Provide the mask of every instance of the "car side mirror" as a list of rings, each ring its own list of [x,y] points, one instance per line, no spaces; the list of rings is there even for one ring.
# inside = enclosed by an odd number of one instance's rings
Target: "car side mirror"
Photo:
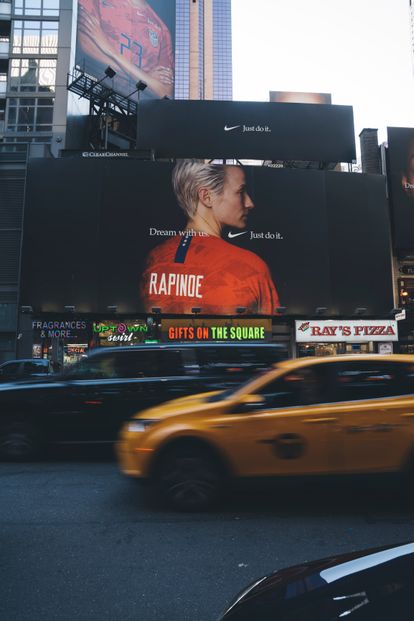
[[[244,395],[241,400],[232,407],[232,413],[241,413],[239,414],[250,413],[262,408],[265,402],[264,399],[259,395]]]

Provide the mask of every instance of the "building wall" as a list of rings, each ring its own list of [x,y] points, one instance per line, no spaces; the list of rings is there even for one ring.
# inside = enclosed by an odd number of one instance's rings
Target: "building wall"
[[[187,99],[232,100],[232,52],[231,29],[231,0],[177,0],[176,27],[176,69],[175,98],[180,99]]]
[[[64,147],[68,109],[67,76],[74,64],[74,51],[76,32],[76,0],[13,0],[9,3],[0,1],[0,142],[33,142],[51,144],[52,155],[57,156],[59,149]],[[179,99],[232,99],[231,6],[231,0],[176,0],[176,69],[175,96]]]
[[[15,358],[16,346],[17,315],[19,283],[20,253],[22,237],[24,196],[26,176],[27,150],[27,145],[21,144],[0,144],[0,363],[6,360]]]
[[[231,18],[231,0],[213,0],[213,36],[212,38],[214,47],[213,52],[213,99],[218,100],[232,100],[232,41]]]
[[[3,36],[3,45],[8,37],[8,50],[2,64],[3,77],[6,76],[4,92],[5,99],[4,103],[5,115],[2,137],[4,142],[37,142],[50,143],[53,132],[53,119],[55,99],[58,50],[59,18],[60,13],[59,0],[12,0],[8,34]],[[0,27],[3,33],[7,33],[4,20],[0,20]]]
[[[413,72],[414,70],[414,0],[409,0],[410,4],[410,13],[411,33],[411,42],[412,52]]]

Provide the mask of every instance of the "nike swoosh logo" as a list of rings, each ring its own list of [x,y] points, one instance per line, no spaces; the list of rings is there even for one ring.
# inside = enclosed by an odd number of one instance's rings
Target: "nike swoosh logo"
[[[228,127],[226,124],[224,127],[224,131],[231,131],[237,128],[241,127],[241,125],[239,125]]]
[[[249,231],[246,231],[238,233],[233,233],[229,232],[228,235],[229,238],[231,239],[236,237],[247,233]]]

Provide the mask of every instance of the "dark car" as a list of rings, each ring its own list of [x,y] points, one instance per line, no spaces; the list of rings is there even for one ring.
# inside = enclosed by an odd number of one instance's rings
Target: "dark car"
[[[98,350],[61,374],[24,382],[0,385],[0,458],[22,460],[36,457],[47,445],[61,443],[103,443],[115,441],[122,422],[138,411],[174,398],[207,391],[228,388],[269,367],[280,359],[283,351],[279,345],[253,344],[224,345],[218,344],[203,344],[199,345],[148,345],[136,347],[126,346],[107,348]]]
[[[395,546],[390,546],[343,554],[283,569],[256,581],[239,594],[220,618],[220,621],[333,621],[345,618],[354,621],[411,621],[414,617],[414,542]]]
[[[0,365],[0,382],[5,382],[18,381],[27,378],[47,375],[53,373],[51,362],[47,359],[19,359],[15,360],[12,360],[5,362]]]

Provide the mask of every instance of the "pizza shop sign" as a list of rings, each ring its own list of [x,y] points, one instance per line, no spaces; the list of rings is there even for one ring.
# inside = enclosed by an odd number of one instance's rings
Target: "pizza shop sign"
[[[331,320],[325,321],[309,320],[311,321],[296,321],[296,342],[354,342],[387,341],[398,341],[398,332],[397,321],[393,320],[343,320],[335,321]]]

